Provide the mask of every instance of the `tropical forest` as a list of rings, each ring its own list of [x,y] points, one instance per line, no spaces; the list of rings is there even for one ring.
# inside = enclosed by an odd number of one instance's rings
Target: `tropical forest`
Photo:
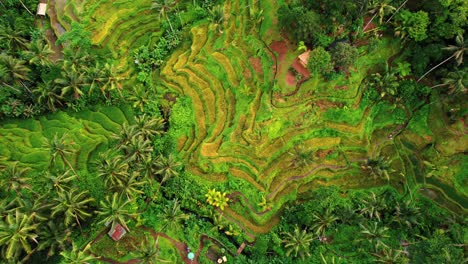
[[[468,46],[468,0],[0,0],[0,263],[69,264],[102,263],[185,263],[308,264],[375,263],[468,264]]]

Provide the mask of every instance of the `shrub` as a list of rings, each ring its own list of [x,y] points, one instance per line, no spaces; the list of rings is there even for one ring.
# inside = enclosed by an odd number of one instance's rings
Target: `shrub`
[[[310,52],[310,54],[308,62],[308,68],[311,73],[322,74],[326,74],[332,71],[333,69],[333,63],[331,60],[331,56],[324,48],[320,47],[318,47]]]

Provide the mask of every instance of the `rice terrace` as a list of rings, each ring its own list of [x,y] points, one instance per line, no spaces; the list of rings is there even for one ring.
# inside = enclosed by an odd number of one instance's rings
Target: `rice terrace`
[[[467,263],[468,149],[468,77],[466,52],[468,1],[461,0],[19,0],[1,0],[0,13],[0,263],[396,263]]]

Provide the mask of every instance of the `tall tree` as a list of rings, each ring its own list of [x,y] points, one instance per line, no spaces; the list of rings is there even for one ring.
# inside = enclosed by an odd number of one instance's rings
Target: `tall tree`
[[[167,157],[163,156],[164,155],[159,155],[155,162],[156,167],[158,168],[156,172],[161,177],[160,181],[161,185],[169,179],[173,177],[175,177],[179,175],[178,169],[179,169],[182,164],[182,163],[176,160],[173,154],[171,154]]]
[[[140,259],[142,264],[143,263],[148,264],[169,263],[169,261],[165,260],[160,257],[160,254],[158,242],[159,237],[157,237],[155,241],[151,242],[147,239],[143,240],[137,250],[138,254],[138,259]]]
[[[368,22],[363,28],[363,32],[366,32],[365,31],[375,18],[377,16],[379,16],[379,23],[382,24],[385,16],[396,9],[396,8],[390,5],[388,0],[379,0],[375,1],[370,1],[368,7],[370,10],[369,12],[372,16],[370,20]]]
[[[33,89],[33,93],[36,97],[36,102],[41,105],[46,105],[49,110],[53,112],[57,110],[56,105],[63,106],[62,101],[65,99],[59,94],[61,93],[58,86],[54,82],[50,81],[46,81],[46,82],[39,83],[35,89]]]
[[[77,178],[77,175],[71,173],[71,169],[64,172],[57,174],[52,174],[48,172],[43,176],[46,180],[46,185],[49,185],[51,189],[55,189],[56,192],[65,192],[69,190],[70,188],[71,182]]]
[[[74,221],[81,227],[80,221],[92,215],[89,211],[89,205],[94,199],[89,197],[89,193],[86,191],[80,192],[75,188],[73,188],[68,191],[64,192],[58,192],[58,197],[54,198],[52,201],[54,205],[52,208],[52,212],[51,216],[62,215],[64,218],[64,222],[65,226],[69,227],[72,223]]]
[[[72,148],[74,142],[68,139],[68,135],[64,133],[60,138],[57,133],[56,133],[52,139],[47,139],[45,143],[44,142],[44,146],[50,150],[50,166],[55,166],[58,156],[62,160],[64,164],[69,166],[69,167],[73,172],[76,176],[76,173],[72,165],[68,159],[68,156],[72,155],[75,152]]]
[[[381,247],[385,247],[384,239],[389,238],[388,232],[388,228],[384,226],[381,226],[376,222],[371,223],[373,224],[367,225],[360,224],[362,231],[361,229],[361,233],[365,238],[365,239],[373,245],[375,249],[376,250]]]
[[[0,56],[0,80],[2,84],[11,88],[14,90],[19,91],[19,90],[13,86],[18,84],[22,86],[30,92],[25,83],[24,82],[30,80],[29,75],[30,69],[26,66],[24,61],[2,53]]]
[[[168,16],[168,13],[173,9],[175,5],[175,1],[173,0],[153,0],[151,7],[151,9],[152,9],[156,10],[159,14],[159,18],[164,17],[168,22],[172,32],[173,31],[174,31],[173,27]]]
[[[288,232],[284,233],[283,232],[284,238],[282,241],[286,249],[286,255],[289,256],[293,253],[295,258],[299,256],[303,259],[310,256],[310,244],[314,239],[312,235],[305,230],[300,230],[298,226],[295,226],[294,231],[291,233]]]
[[[64,95],[72,94],[75,99],[77,99],[83,95],[83,90],[82,92],[83,87],[87,85],[87,79],[84,73],[79,71],[73,64],[72,66],[62,71],[62,76],[54,81],[60,86],[61,90],[61,96],[66,96]]]
[[[454,94],[465,93],[467,92],[468,80],[468,68],[464,67],[463,69],[450,72],[442,79],[442,84],[439,84],[431,87],[431,88],[444,87],[448,87],[448,94]]]
[[[417,81],[418,82],[421,80],[428,74],[440,66],[452,59],[456,59],[457,65],[461,65],[463,62],[464,53],[466,49],[466,43],[462,34],[458,34],[455,39],[456,45],[450,45],[442,49],[446,50],[451,51],[454,53],[446,59],[435,66],[433,67],[421,76]]]
[[[120,224],[128,231],[130,231],[126,223],[127,223],[128,219],[135,216],[134,209],[136,208],[131,209],[131,200],[125,199],[121,196],[118,195],[115,191],[112,197],[106,196],[105,200],[100,202],[100,208],[97,212],[98,216],[102,217],[102,220],[98,223],[107,225],[111,223],[111,228],[114,228],[116,224]]]
[[[28,59],[30,64],[41,66],[45,66],[46,67],[51,65],[50,55],[54,53],[52,49],[50,47],[45,41],[40,39],[35,41],[28,44],[28,50],[25,51],[25,54]]]
[[[33,215],[28,215],[23,214],[17,209],[14,214],[8,214],[4,220],[0,222],[0,244],[5,248],[4,255],[5,258],[10,261],[14,261],[18,259],[22,251],[24,251],[28,254],[32,252],[31,241],[37,244],[39,242],[35,239],[38,237],[35,231],[37,230],[38,224],[33,224]]]
[[[134,162],[138,163],[143,161],[149,157],[153,151],[153,147],[152,146],[151,141],[148,140],[143,138],[143,136],[140,135],[133,137],[128,144],[120,146],[122,150],[124,150],[126,156],[126,160],[129,162]]]
[[[141,187],[148,183],[144,180],[140,180],[139,177],[138,179],[139,173],[135,172],[131,172],[130,177],[123,181],[121,185],[115,187],[114,189],[118,190],[122,196],[124,195],[126,196],[128,200],[132,200],[139,194],[143,194],[143,191],[141,191]]]
[[[319,214],[315,213],[311,216],[313,216],[313,224],[311,228],[315,230],[315,234],[319,235],[323,235],[325,233],[326,229],[330,227],[335,222],[339,219],[332,213],[331,213],[329,209],[326,209],[325,211]]]
[[[25,32],[22,30],[14,28],[9,25],[0,25],[0,41],[4,42],[9,49],[13,51],[14,50],[28,49],[27,48],[27,41],[25,37]]]
[[[98,175],[102,178],[104,178],[104,182],[107,187],[117,186],[122,185],[125,180],[129,177],[129,165],[125,161],[122,156],[119,155],[115,156],[109,155],[108,152],[103,155],[99,154],[100,160],[98,163],[97,168]]]
[[[158,135],[162,135],[164,132],[164,121],[165,120],[160,117],[154,117],[143,114],[144,115],[137,116],[135,119],[135,126],[137,130],[140,134],[144,136],[145,139],[151,139],[153,136]]]
[[[86,253],[86,251],[88,251],[91,246],[91,244],[87,244],[85,248],[81,251],[79,248],[76,244],[72,243],[72,249],[67,251],[63,251],[59,254],[61,255],[63,259],[62,263],[71,264],[81,264],[94,263],[98,258]]]
[[[22,168],[18,166],[18,162],[14,162],[6,167],[3,171],[0,171],[2,187],[3,185],[7,191],[13,191],[17,194],[20,195],[23,189],[31,190],[31,185],[28,183],[31,179],[26,175],[30,168]]]
[[[166,204],[166,205],[162,211],[161,218],[163,225],[160,230],[164,230],[167,228],[170,230],[176,230],[181,227],[180,226],[181,222],[188,219],[189,216],[183,212],[180,208],[180,204],[178,200],[176,199]]]
[[[39,245],[37,249],[40,251],[43,250],[47,250],[47,256],[50,257],[54,255],[59,251],[64,251],[69,243],[71,242],[71,231],[68,227],[67,229],[64,224],[60,222],[58,223],[50,219],[45,225],[41,225],[39,231]]]

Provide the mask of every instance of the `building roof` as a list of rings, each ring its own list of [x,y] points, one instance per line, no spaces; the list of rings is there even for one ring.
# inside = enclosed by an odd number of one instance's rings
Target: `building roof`
[[[119,224],[114,225],[108,233],[108,235],[115,241],[117,241],[121,239],[126,233],[127,232],[124,227]]]
[[[46,3],[39,3],[38,6],[37,11],[37,15],[40,15],[44,16],[46,15],[47,5]]]
[[[303,66],[307,68],[307,66],[310,54],[310,50],[307,50],[307,51],[303,53],[298,56],[299,61]]]

